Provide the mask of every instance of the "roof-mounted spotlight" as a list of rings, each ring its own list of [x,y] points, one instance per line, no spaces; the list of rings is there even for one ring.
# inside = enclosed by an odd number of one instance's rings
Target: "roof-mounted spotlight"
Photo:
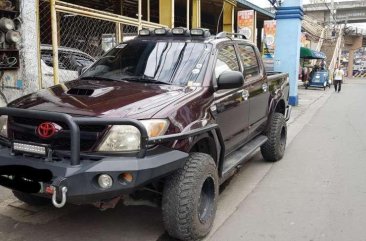
[[[191,36],[197,36],[206,37],[210,37],[211,35],[208,29],[204,29],[201,28],[197,29],[192,29],[190,32]]]
[[[182,27],[176,27],[178,28],[173,28],[172,30],[172,34],[175,35],[184,35],[186,32],[188,30]]]
[[[154,30],[155,35],[166,35],[168,32],[168,30],[164,28],[159,28]]]
[[[142,29],[139,31],[139,35],[142,36],[149,36],[150,34],[150,30],[146,29]]]

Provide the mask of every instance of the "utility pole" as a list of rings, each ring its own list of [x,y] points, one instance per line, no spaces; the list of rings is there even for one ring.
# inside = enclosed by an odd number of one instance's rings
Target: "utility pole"
[[[334,29],[336,25],[335,18],[335,11],[334,0],[331,0],[331,10],[330,17],[332,18],[331,20],[332,25],[333,23],[333,27]]]
[[[300,52],[301,22],[304,16],[303,4],[303,0],[286,0],[282,2],[281,6],[277,7],[276,15],[277,23],[277,30],[275,42],[276,47],[275,54],[274,68],[276,72],[285,72],[289,73],[290,89],[289,104],[293,106],[298,105],[298,78],[300,62]]]

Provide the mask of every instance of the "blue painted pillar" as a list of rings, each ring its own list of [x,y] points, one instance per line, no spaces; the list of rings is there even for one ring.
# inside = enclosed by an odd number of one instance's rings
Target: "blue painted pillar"
[[[287,0],[282,3],[281,7],[279,7],[276,13],[277,26],[275,44],[276,47],[275,52],[275,57],[274,70],[280,72],[285,72],[289,73],[290,85],[290,91],[289,104],[294,106],[298,105],[298,81],[300,58],[300,52],[301,26],[304,13],[302,6],[303,4],[303,0]]]

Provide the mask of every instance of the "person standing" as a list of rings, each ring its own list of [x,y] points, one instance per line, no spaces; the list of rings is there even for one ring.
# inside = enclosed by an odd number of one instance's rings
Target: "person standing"
[[[334,73],[334,82],[335,92],[339,92],[338,93],[341,91],[341,85],[343,81],[344,75],[344,71],[340,68],[342,67],[338,66]]]

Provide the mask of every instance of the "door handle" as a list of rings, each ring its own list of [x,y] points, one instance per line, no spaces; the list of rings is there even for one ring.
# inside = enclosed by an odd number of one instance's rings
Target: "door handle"
[[[242,91],[242,96],[245,101],[248,100],[249,96],[249,91],[247,90],[242,90],[241,93]]]

